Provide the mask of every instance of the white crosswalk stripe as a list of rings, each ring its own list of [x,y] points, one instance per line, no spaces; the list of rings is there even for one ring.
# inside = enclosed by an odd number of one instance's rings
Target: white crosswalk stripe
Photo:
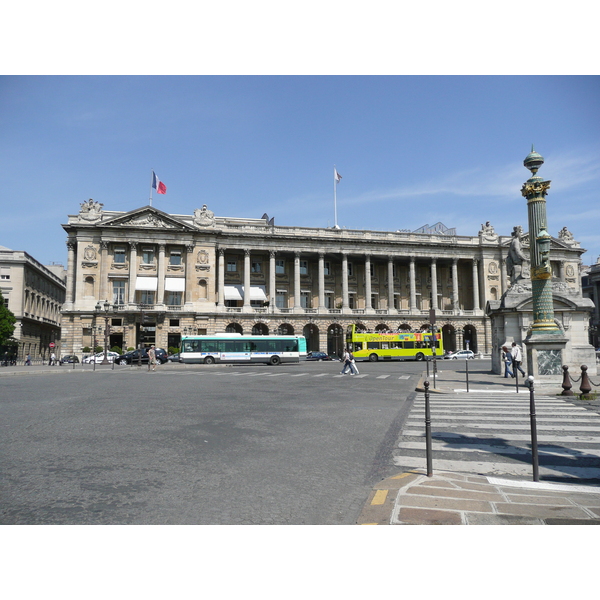
[[[354,379],[372,378],[379,379],[387,379],[393,376],[388,374],[384,375],[365,374],[351,375],[348,373],[343,375],[338,373],[316,373],[314,374],[305,372],[299,373],[282,372],[277,373],[241,371],[241,372],[226,370],[220,370],[208,371],[202,371],[202,375],[226,376],[241,377],[290,377],[297,378],[305,376],[312,378],[331,377],[331,378],[350,377]],[[400,380],[407,380],[411,378],[411,375],[403,375],[396,378]]]
[[[511,396],[473,393],[430,397],[433,469],[484,474],[523,476],[530,477],[532,473],[529,391]],[[540,477],[550,479],[585,479],[600,480],[600,414],[569,402],[564,398],[539,395],[535,397],[536,420]],[[426,468],[425,433],[425,406],[424,395],[420,394],[414,404],[400,436],[394,459],[396,465],[403,468]]]

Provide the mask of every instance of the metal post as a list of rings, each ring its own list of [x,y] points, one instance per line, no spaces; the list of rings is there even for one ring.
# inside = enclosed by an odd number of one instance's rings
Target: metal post
[[[466,388],[468,394],[469,392],[469,380],[468,363],[468,359],[465,361],[466,365]]]
[[[581,365],[581,372],[582,370],[580,387],[581,395],[581,399],[589,400],[593,398],[590,395],[591,389],[592,389],[587,372],[588,368],[587,365]]]
[[[426,442],[426,452],[427,472],[427,476],[430,477],[433,475],[432,460],[432,448],[431,425],[429,397],[429,381],[424,381],[425,393],[425,420]]]
[[[563,370],[563,380],[562,384],[563,392],[560,394],[563,396],[573,396],[574,394],[571,389],[572,387],[570,379],[570,376],[568,372],[568,366],[564,364],[562,368]]]
[[[519,372],[517,368],[516,363],[513,358],[512,364],[513,368],[513,373],[515,378],[516,392],[519,393],[519,382],[518,384],[519,376]]]
[[[528,385],[530,393],[530,413],[531,435],[532,464],[533,466],[533,481],[538,483],[539,479],[538,448],[535,406],[534,395],[534,380],[533,376],[529,376],[528,381]]]

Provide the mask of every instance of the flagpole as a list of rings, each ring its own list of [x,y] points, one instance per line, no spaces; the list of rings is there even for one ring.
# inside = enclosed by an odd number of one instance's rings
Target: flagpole
[[[336,189],[337,185],[336,176],[336,168],[334,164],[334,228],[338,229],[337,216],[337,208]]]
[[[154,172],[152,168],[151,172],[150,191],[149,205],[152,206],[152,188]]]

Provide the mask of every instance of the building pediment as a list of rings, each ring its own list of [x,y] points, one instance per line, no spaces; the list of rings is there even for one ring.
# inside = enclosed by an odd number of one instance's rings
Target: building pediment
[[[102,222],[102,227],[127,228],[160,229],[187,231],[196,231],[193,227],[175,217],[153,207],[148,206],[114,217]]]
[[[573,246],[563,242],[557,238],[551,237],[551,249],[560,250],[565,249],[569,249]],[[529,232],[522,234],[520,238],[521,242],[521,246],[524,248],[530,248],[530,242],[529,244],[530,237]],[[512,238],[506,238],[502,243],[502,247],[509,247],[512,241]]]

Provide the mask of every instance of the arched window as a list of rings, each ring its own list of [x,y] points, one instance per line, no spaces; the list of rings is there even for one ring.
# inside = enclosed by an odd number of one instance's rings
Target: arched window
[[[267,335],[269,334],[268,327],[265,323],[257,323],[253,326],[252,331],[252,335]]]
[[[242,326],[238,323],[231,323],[227,325],[226,330],[225,328],[226,333],[237,333],[242,334],[243,330]]]

